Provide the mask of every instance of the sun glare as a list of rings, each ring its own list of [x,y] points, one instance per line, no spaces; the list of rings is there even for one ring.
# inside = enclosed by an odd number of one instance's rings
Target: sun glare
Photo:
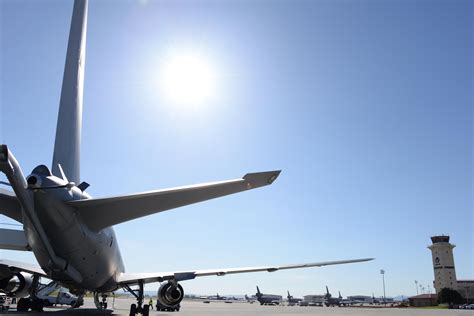
[[[215,73],[209,64],[202,57],[191,55],[177,55],[167,60],[162,69],[162,77],[161,84],[167,98],[179,104],[200,104],[207,100],[215,94]]]

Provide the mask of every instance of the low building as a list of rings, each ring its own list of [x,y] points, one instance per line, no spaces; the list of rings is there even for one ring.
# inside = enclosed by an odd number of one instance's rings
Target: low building
[[[437,295],[435,294],[423,294],[415,296],[409,298],[409,302],[410,306],[417,307],[432,306],[436,306],[438,305],[437,300]]]
[[[474,303],[474,280],[457,280],[457,290],[463,297],[466,301],[468,303]]]
[[[353,296],[348,296],[347,299],[352,301],[355,303],[359,303],[370,304],[374,303],[374,298],[371,296],[359,295],[355,295]]]
[[[305,302],[312,303],[323,303],[325,300],[325,295],[305,295],[303,298],[304,303]]]

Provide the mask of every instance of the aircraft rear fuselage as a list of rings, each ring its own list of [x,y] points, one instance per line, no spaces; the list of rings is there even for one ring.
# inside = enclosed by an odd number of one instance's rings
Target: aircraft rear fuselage
[[[72,288],[92,290],[103,292],[111,291],[117,288],[116,278],[119,273],[124,272],[124,267],[114,230],[111,226],[96,232],[91,230],[83,223],[73,207],[64,202],[81,199],[90,198],[88,194],[83,192],[75,186],[63,187],[66,181],[54,176],[34,173],[33,175],[40,184],[37,189],[33,185],[34,206],[40,222],[55,253],[78,271],[82,279],[78,282],[70,278],[65,272],[58,269],[51,269],[50,257],[40,241],[40,239],[27,216],[23,215],[24,230],[28,241],[41,267],[54,279],[58,280]]]

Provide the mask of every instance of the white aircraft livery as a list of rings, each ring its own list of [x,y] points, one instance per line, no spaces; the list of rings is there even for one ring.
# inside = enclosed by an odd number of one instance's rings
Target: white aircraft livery
[[[121,288],[132,294],[138,302],[130,306],[130,315],[140,314],[148,316],[150,307],[144,303],[144,284],[160,281],[158,300],[164,306],[173,307],[178,305],[185,295],[180,282],[206,276],[222,276],[229,274],[313,267],[367,261],[372,258],[277,266],[143,273],[126,273],[113,226],[120,223],[179,207],[272,184],[279,175],[280,171],[249,173],[239,179],[201,184],[106,198],[93,198],[85,192],[89,185],[80,179],[80,146],[87,18],[87,0],[75,0],[73,9],[61,95],[51,170],[45,165],[36,166],[26,178],[11,150],[5,145],[0,145],[0,171],[5,174],[12,191],[0,189],[0,213],[22,224],[23,230],[0,229],[0,249],[32,251],[38,264],[30,264],[0,259],[0,290],[10,296],[18,298],[17,311],[42,311],[44,302],[36,296],[41,286],[40,277],[48,278],[69,289],[71,293],[82,296],[87,292],[93,293],[97,308],[107,308],[106,298],[109,293]]]

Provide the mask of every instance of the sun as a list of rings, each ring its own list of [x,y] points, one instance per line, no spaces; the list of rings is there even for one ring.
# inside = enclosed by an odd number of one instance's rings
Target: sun
[[[192,105],[201,104],[214,96],[216,87],[216,77],[214,71],[209,63],[201,56],[189,54],[182,54],[173,56],[167,59],[162,67],[161,83],[165,96],[172,101],[179,104],[183,104]]]

